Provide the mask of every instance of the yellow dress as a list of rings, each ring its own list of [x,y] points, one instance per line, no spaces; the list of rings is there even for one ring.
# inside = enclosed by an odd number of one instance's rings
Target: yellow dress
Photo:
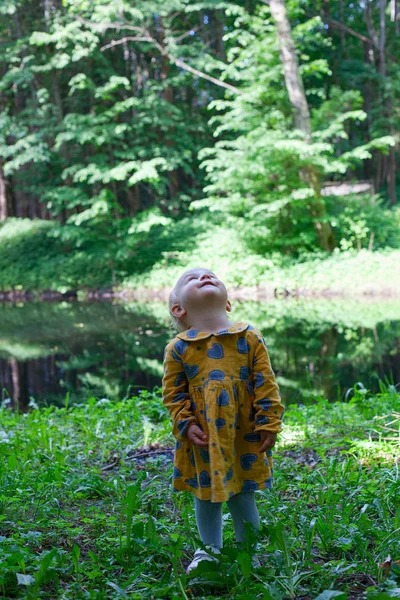
[[[238,322],[227,329],[214,333],[197,331],[193,328],[179,334],[166,346],[164,354],[163,403],[168,408],[172,421],[172,431],[176,440],[172,486],[173,491],[190,491],[200,499],[223,502],[239,492],[257,490],[271,487],[273,479],[272,451],[261,453],[257,450],[261,444],[260,431],[280,432],[282,428],[282,417],[284,409],[281,403],[279,390],[271,365],[265,341],[261,332],[248,323]],[[189,441],[186,435],[188,427],[195,422],[207,435],[209,443],[208,448],[196,446]]]

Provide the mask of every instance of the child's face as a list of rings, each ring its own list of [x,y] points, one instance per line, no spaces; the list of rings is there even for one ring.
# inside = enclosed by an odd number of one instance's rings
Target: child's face
[[[210,307],[216,308],[220,307],[221,311],[230,310],[230,303],[227,297],[227,290],[223,282],[210,270],[201,268],[196,268],[185,272],[179,279],[174,289],[179,303],[179,307],[184,309],[187,314],[193,314],[197,311]],[[177,305],[172,306],[172,314],[179,317],[183,315],[175,314],[174,309]]]

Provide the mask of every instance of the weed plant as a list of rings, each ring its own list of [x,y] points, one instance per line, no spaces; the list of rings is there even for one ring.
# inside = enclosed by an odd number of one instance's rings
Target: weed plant
[[[37,408],[33,401],[29,413],[12,412],[4,401],[0,414],[0,599],[147,599],[151,600],[204,598],[282,600],[287,598],[387,600],[400,597],[400,430],[400,395],[394,385],[381,383],[381,392],[373,395],[359,383],[348,394],[345,402],[330,403],[319,397],[312,406],[290,405],[285,414],[285,428],[274,451],[275,461],[275,488],[256,492],[262,525],[258,542],[250,536],[247,544],[236,546],[230,517],[224,504],[224,547],[220,565],[205,562],[189,576],[184,573],[195,549],[201,546],[196,527],[192,494],[173,493],[170,488],[173,441],[168,414],[162,404],[159,387],[117,402],[91,397],[82,405],[55,407]],[[250,556],[255,547],[262,567],[252,568]]]

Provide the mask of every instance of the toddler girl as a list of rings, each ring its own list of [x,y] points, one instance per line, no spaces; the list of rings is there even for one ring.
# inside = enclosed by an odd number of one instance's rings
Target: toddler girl
[[[222,546],[222,504],[225,500],[233,519],[237,543],[245,542],[245,522],[249,522],[256,532],[261,525],[253,491],[271,487],[273,478],[271,450],[281,429],[283,409],[277,384],[271,366],[264,338],[259,330],[247,323],[229,321],[227,313],[232,310],[225,286],[214,273],[202,267],[188,270],[179,278],[169,297],[169,310],[179,332],[166,347],[164,355],[163,402],[171,414],[173,435],[176,439],[172,489],[178,491],[186,490],[194,494],[196,520],[201,541],[212,554],[218,554]],[[198,548],[188,569],[187,574],[202,560],[216,560],[207,552]]]

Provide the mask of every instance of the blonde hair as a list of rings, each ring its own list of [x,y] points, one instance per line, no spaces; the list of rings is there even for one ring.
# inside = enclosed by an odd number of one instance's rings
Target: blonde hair
[[[171,311],[173,305],[179,303],[179,298],[176,291],[176,285],[171,291],[169,297],[168,304],[169,308],[170,322],[169,327],[175,331],[180,332],[185,330],[179,322],[180,321],[176,318],[175,318]]]

